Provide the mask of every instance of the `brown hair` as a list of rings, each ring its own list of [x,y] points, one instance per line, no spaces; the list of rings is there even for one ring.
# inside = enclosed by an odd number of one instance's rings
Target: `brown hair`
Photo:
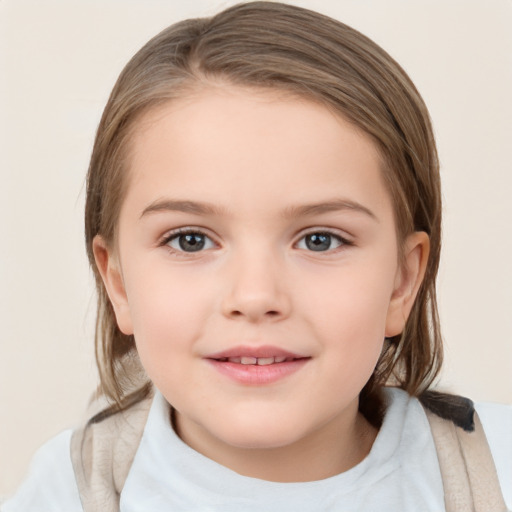
[[[440,179],[435,143],[427,109],[414,85],[400,66],[381,48],[359,32],[333,19],[302,8],[271,2],[251,2],[234,6],[210,18],[186,20],[170,26],[147,43],[124,68],[112,92],[99,125],[88,173],[85,224],[87,251],[95,275],[98,294],[98,308],[96,332],[96,354],[103,393],[115,402],[115,408],[123,408],[148,393],[151,387],[140,366],[133,337],[125,335],[118,329],[112,307],[95,263],[92,248],[93,237],[100,234],[111,247],[115,244],[118,217],[128,183],[127,160],[131,133],[139,117],[155,106],[185,94],[189,88],[213,81],[245,86],[278,89],[320,102],[350,121],[372,137],[383,156],[383,174],[393,201],[399,242],[414,231],[424,231],[430,236],[430,253],[424,280],[403,333],[387,341],[374,373],[360,395],[361,410],[376,423],[374,409],[380,388],[387,383],[396,384],[415,396],[431,385],[441,366],[442,350],[436,299],[435,282],[440,255],[441,209]]]

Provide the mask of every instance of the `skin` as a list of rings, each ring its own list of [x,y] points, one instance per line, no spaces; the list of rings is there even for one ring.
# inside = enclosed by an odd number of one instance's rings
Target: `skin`
[[[393,207],[382,178],[380,157],[372,140],[354,126],[317,103],[267,91],[227,86],[208,86],[146,114],[137,126],[131,148],[128,191],[120,213],[117,247],[111,249],[99,235],[94,241],[95,256],[123,333],[134,334],[140,358],[150,378],[176,411],[177,432],[189,446],[241,474],[281,482],[319,480],[352,468],[368,454],[377,433],[358,411],[358,396],[376,365],[385,337],[401,333],[423,276],[428,254],[428,237],[423,233],[412,233],[405,242],[404,266],[400,266]],[[240,345],[256,347],[268,344],[307,358],[298,370],[268,385],[240,383],[219,372],[207,357]],[[179,229],[189,229],[203,235],[204,249],[189,253],[181,247]],[[331,233],[321,250],[311,250],[311,233]],[[200,212],[195,203],[207,204],[212,208]]]

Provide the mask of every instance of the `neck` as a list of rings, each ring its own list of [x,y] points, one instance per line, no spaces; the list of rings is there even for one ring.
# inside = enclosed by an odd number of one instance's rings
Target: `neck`
[[[212,436],[205,436],[199,425],[189,422],[178,413],[174,423],[177,433],[184,442],[200,453],[242,475],[274,482],[300,482],[322,480],[349,470],[360,462],[368,455],[378,432],[356,409],[355,414],[351,416],[350,421],[334,421],[318,431],[310,434],[293,443],[283,446],[268,448],[245,448],[230,445]]]

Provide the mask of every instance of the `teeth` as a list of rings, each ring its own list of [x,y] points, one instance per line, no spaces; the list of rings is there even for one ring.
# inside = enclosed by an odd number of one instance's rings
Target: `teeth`
[[[274,357],[268,357],[266,358],[258,358],[257,360],[257,364],[260,365],[269,365],[274,363],[275,359]]]
[[[270,357],[262,357],[258,358],[249,356],[242,356],[240,357],[231,357],[226,359],[224,358],[220,360],[224,361],[228,361],[232,363],[247,365],[261,365],[261,366],[274,364],[275,363],[281,363],[287,361],[291,361],[293,358],[288,358],[284,356]]]

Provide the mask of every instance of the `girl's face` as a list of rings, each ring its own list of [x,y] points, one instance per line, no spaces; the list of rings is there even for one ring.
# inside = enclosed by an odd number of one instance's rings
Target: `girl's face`
[[[384,337],[400,334],[413,301],[428,253],[427,235],[415,233],[406,242],[405,267],[399,267],[393,207],[382,178],[379,154],[370,138],[319,104],[275,93],[226,86],[205,89],[185,99],[176,100],[146,115],[136,130],[130,155],[129,188],[120,213],[118,248],[110,254],[100,238],[95,239],[95,253],[122,331],[135,336],[138,352],[149,377],[176,410],[178,431],[187,443],[215,459],[230,450],[288,448],[329,443],[334,450],[341,437],[354,436],[359,393],[371,375],[381,352]]]

